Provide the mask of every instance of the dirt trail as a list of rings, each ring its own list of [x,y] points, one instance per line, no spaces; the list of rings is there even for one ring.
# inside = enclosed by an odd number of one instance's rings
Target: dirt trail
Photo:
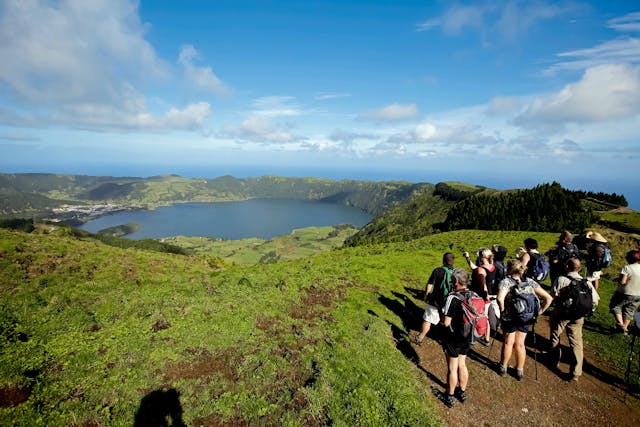
[[[565,334],[561,341],[563,353],[559,371],[549,368],[546,362],[546,355],[539,350],[547,347],[549,335],[549,324],[546,316],[541,316],[535,328],[537,365],[534,359],[533,334],[529,333],[526,343],[527,355],[523,381],[517,381],[510,370],[508,377],[501,377],[493,369],[493,363],[499,359],[503,339],[499,333],[491,348],[475,344],[467,359],[469,373],[468,398],[465,403],[456,402],[451,410],[438,401],[439,413],[449,426],[530,426],[640,426],[640,400],[637,395],[628,394],[624,380],[602,364],[586,348],[582,376],[578,382],[568,381],[569,365],[569,344]],[[390,304],[386,301],[388,307],[400,315],[405,322],[404,331],[394,330],[399,349],[427,376],[431,384],[431,390],[425,390],[432,395],[444,390],[447,371],[444,354],[438,340],[438,329],[433,327],[420,346],[405,341],[407,331],[412,335],[417,334],[423,309],[415,304],[422,291],[405,287],[409,294],[393,293],[404,300],[404,304]]]
[[[491,347],[484,347],[479,344],[474,345],[467,361],[470,377],[467,393],[469,399],[464,403],[456,402],[451,410],[438,401],[439,413],[449,426],[521,426],[525,425],[546,426],[640,426],[640,401],[637,396],[626,393],[626,385],[621,377],[614,375],[585,348],[583,375],[578,382],[568,381],[569,357],[568,341],[566,335],[562,337],[563,356],[560,365],[560,372],[548,367],[545,354],[537,351],[537,381],[532,334],[530,332],[526,341],[528,357],[525,365],[523,381],[518,382],[511,373],[506,377],[499,376],[493,369],[493,363],[499,359],[502,340],[500,333]],[[432,389],[428,393],[443,391],[446,381],[446,364],[442,348],[436,340],[438,333],[434,327],[420,346],[413,344],[402,352],[411,352],[418,367],[429,379]],[[548,318],[542,315],[535,328],[537,349],[547,348],[549,334]],[[405,298],[405,309],[411,308],[403,314],[416,315],[416,308],[410,298]],[[406,327],[412,335],[418,332],[414,321]]]

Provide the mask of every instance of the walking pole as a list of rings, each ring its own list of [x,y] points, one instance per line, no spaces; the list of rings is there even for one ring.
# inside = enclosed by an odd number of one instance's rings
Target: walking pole
[[[536,340],[535,325],[537,321],[537,316],[534,321],[532,329],[533,335],[534,358],[535,376],[535,380],[538,381],[538,377],[537,358],[537,349]]]
[[[626,401],[627,395],[629,394],[630,382],[630,375],[633,356],[634,349],[635,345],[635,340],[637,335],[634,332],[631,342],[628,359],[627,368],[625,372],[625,376],[626,390],[624,398],[625,403]],[[639,359],[639,363],[640,365],[640,361]]]

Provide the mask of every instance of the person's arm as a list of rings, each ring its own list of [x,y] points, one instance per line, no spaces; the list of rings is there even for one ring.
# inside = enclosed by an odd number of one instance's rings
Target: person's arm
[[[423,297],[423,301],[427,301],[428,294],[432,292],[434,287],[434,284],[430,283],[428,283],[425,289],[424,295]]]
[[[478,267],[476,265],[472,260],[471,262],[470,256],[468,252],[464,252],[463,255],[467,262],[469,266],[472,270],[474,270]]]
[[[502,312],[504,311],[504,304],[506,296],[508,292],[508,289],[504,288],[500,288],[498,292],[497,297],[498,305],[501,313]]]
[[[620,274],[620,275],[618,280],[620,284],[624,286],[625,285],[628,283],[628,276],[625,274]]]
[[[445,327],[450,327],[452,320],[452,318],[447,316],[444,316],[444,320],[443,323]]]
[[[543,299],[543,304],[540,310],[540,314],[544,313],[550,306],[553,300],[553,297],[546,291],[540,286],[538,286],[533,289],[535,293],[538,297]]]
[[[525,252],[522,257],[521,260],[522,264],[525,266],[527,266],[531,258],[530,254],[527,252]]]

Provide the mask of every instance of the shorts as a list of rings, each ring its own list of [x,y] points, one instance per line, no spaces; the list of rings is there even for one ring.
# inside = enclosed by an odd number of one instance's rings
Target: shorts
[[[609,307],[611,313],[615,315],[616,314],[621,314],[624,319],[630,320],[634,318],[634,315],[640,305],[640,296],[628,295],[620,293],[616,291],[613,295],[610,302]]]
[[[434,325],[436,325],[440,322],[441,318],[440,317],[440,313],[437,307],[433,305],[429,304],[427,304],[423,315],[423,321],[428,322]]]
[[[587,270],[585,276],[588,280],[588,281],[592,282],[601,278],[602,272],[603,271],[594,271],[592,272]]]
[[[507,334],[508,333],[512,333],[517,331],[525,333],[527,333],[531,324],[532,323],[527,323],[523,325],[504,320],[503,320],[501,324],[501,327],[503,331],[503,333]]]
[[[445,339],[442,346],[444,351],[447,356],[454,358],[461,356],[466,356],[470,349],[470,341],[466,340],[462,341],[451,339]]]

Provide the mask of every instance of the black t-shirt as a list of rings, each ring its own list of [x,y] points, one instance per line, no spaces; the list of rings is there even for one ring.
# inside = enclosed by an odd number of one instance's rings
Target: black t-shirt
[[[445,268],[454,269],[450,266],[440,266],[433,270],[429,278],[427,283],[434,285],[432,292],[428,296],[427,300],[429,304],[436,305],[440,307],[444,306],[446,297],[443,293],[441,287],[442,282],[445,280],[446,273]]]

